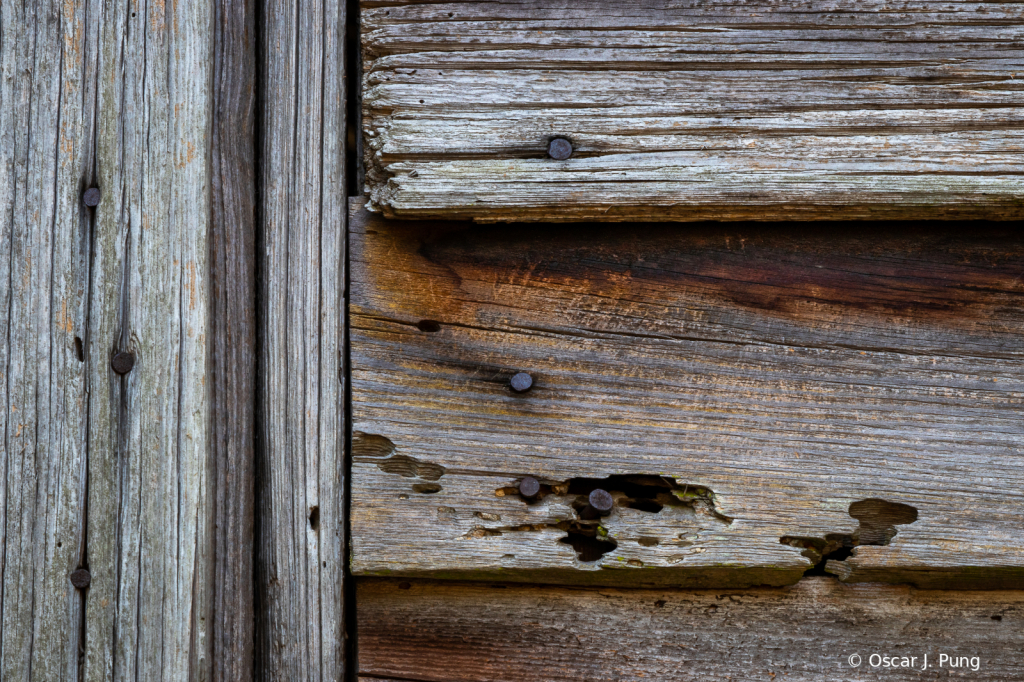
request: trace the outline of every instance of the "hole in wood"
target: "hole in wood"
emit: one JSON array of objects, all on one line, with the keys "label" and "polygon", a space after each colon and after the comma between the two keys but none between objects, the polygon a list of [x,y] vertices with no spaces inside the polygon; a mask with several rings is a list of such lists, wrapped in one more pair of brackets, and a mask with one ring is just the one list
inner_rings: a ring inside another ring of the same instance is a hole
[{"label": "hole in wood", "polygon": [[575,530],[568,530],[566,537],[559,540],[560,543],[567,544],[573,547],[580,561],[585,562],[593,562],[598,560],[603,556],[617,547],[617,543],[607,538],[597,537],[597,527],[578,526]]},{"label": "hole in wood", "polygon": [[420,331],[428,333],[435,333],[440,331],[441,327],[440,323],[434,320],[425,319],[419,321],[416,325]]},{"label": "hole in wood", "polygon": [[84,353],[84,346],[83,342],[81,338],[76,336],[74,339],[74,348],[75,354],[77,358],[80,362],[84,362],[85,358]]},{"label": "hole in wood", "polygon": [[887,546],[897,533],[896,526],[912,523],[918,519],[917,509],[907,504],[889,502],[878,498],[871,498],[852,503],[849,508],[849,515],[860,522],[859,528],[850,534],[840,533],[829,533],[822,538],[787,536],[780,538],[780,543],[804,548],[802,555],[812,560],[815,565],[804,573],[805,576],[821,576],[830,575],[827,569],[828,561],[844,561],[852,556],[854,547],[867,545],[880,546]]},{"label": "hole in wood", "polygon": [[[617,547],[618,543],[601,524],[602,514],[592,513],[590,495],[595,490],[607,491],[614,503],[611,513],[616,513],[614,508],[634,510],[649,514],[660,514],[668,508],[677,512],[683,512],[691,518],[699,515],[715,524],[731,525],[732,519],[720,513],[715,506],[713,492],[707,488],[679,483],[670,477],[642,474],[627,474],[596,478],[581,477],[538,485],[536,495],[524,498],[519,487],[505,486],[494,491],[497,497],[515,496],[531,507],[544,499],[569,506],[574,512],[574,520],[560,522],[497,527],[487,529],[505,532],[538,531],[555,528],[566,532],[557,542],[572,546],[581,562],[594,562]],[[662,542],[656,537],[645,535],[635,540],[641,547],[656,547]],[[626,561],[628,566],[641,567],[645,564],[637,559]],[[688,546],[693,543],[684,540],[679,547]],[[482,532],[468,537],[486,537]],[[520,480],[532,479],[527,475]]]},{"label": "hole in wood", "polygon": [[318,506],[315,506],[310,509],[309,517],[309,522],[310,526],[313,531],[318,532],[320,525],[320,514]]}]

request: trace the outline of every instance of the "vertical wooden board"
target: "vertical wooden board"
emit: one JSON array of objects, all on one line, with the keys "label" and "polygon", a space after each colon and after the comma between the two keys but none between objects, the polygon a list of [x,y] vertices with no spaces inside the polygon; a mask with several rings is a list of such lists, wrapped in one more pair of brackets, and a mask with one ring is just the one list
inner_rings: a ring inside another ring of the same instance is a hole
[{"label": "vertical wooden board", "polygon": [[89,214],[79,197],[92,178],[92,114],[95,30],[87,20],[85,3],[5,2],[0,7],[0,679],[11,682],[34,680],[72,680],[77,678],[83,598],[68,577],[84,561],[83,525],[85,475],[86,375],[82,342],[86,338]]},{"label": "vertical wooden board", "polygon": [[653,680],[775,681],[780,682],[965,679],[1001,682],[1024,679],[1020,653],[1024,644],[1024,591],[953,592],[874,584],[847,585],[818,576],[789,587],[736,590],[650,590],[594,589],[362,579],[358,580],[359,670],[361,682],[390,679],[429,682],[545,681],[550,682]]},{"label": "vertical wooden board", "polygon": [[335,0],[308,4],[269,0],[265,4],[261,53],[260,228],[259,380],[257,406],[260,444],[258,480],[257,587],[259,592],[258,673],[259,679],[299,681],[337,679],[343,675],[344,449],[345,439],[343,361],[346,203],[344,177],[345,74],[343,70],[345,6]]},{"label": "vertical wooden board", "polygon": [[[144,679],[209,679],[209,619],[212,595],[212,501],[208,343],[210,299],[209,265],[212,36],[213,6],[208,0],[140,5],[102,4],[91,15],[100,25],[96,160],[102,199],[97,209],[93,240],[89,340],[89,458],[87,558],[92,577],[86,605],[86,657],[84,678],[93,682]],[[134,354],[134,368],[122,376],[112,371],[111,360],[120,351]]]},{"label": "vertical wooden board", "polygon": [[214,100],[212,150],[212,193],[211,254],[212,282],[211,356],[212,446],[216,473],[214,598],[212,632],[213,682],[228,682],[254,679],[254,545],[255,463],[253,414],[255,395],[255,184],[254,151],[255,1],[216,0],[214,46]]}]

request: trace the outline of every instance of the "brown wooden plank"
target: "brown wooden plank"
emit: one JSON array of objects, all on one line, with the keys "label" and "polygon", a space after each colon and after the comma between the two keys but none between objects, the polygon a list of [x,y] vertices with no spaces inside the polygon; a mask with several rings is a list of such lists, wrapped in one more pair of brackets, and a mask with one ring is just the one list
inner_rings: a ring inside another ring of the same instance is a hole
[{"label": "brown wooden plank", "polygon": [[255,350],[255,173],[254,164],[255,56],[255,2],[215,0],[212,151],[211,282],[211,437],[215,471],[214,598],[211,631],[214,682],[254,681],[254,590],[255,454],[254,450]]},{"label": "brown wooden plank", "polygon": [[[821,0],[795,5],[777,0],[756,0],[554,3],[531,0],[424,3],[364,0],[362,18],[364,69],[364,155],[372,209],[393,217],[472,218],[479,221],[542,220],[859,219],[981,216],[996,219],[1018,219],[1022,216],[1021,93],[1017,47],[1024,34],[1024,2]],[[557,136],[570,140],[574,151],[568,161],[547,158],[548,143]]]},{"label": "brown wooden plank", "polygon": [[343,363],[346,197],[344,169],[345,93],[344,51],[345,3],[336,1],[306,4],[269,0],[263,4],[260,57],[261,105],[259,243],[259,378],[257,405],[259,452],[257,519],[259,615],[257,641],[257,678],[298,682],[340,679],[344,676],[343,611],[345,439]]},{"label": "brown wooden plank", "polygon": [[[830,681],[956,679],[1007,681],[1024,679],[1020,652],[1024,642],[1024,591],[946,592],[876,584],[846,585],[830,578],[809,578],[791,587],[723,591],[621,590],[360,579],[358,583],[358,647],[360,682],[383,680],[466,682],[525,680],[567,681],[674,680],[826,680]],[[872,655],[893,657],[915,668],[872,666]],[[862,658],[856,669],[848,661],[855,654]]]},{"label": "brown wooden plank", "polygon": [[[475,227],[467,223],[390,222],[356,209],[351,216],[351,304],[353,429],[352,566],[355,573],[608,584],[668,584],[694,587],[793,583],[828,554],[828,570],[850,581],[912,582],[922,586],[1014,587],[1024,585],[1024,544],[1020,537],[1024,324],[1024,242],[1013,228],[894,224],[863,228],[701,225]],[[615,494],[616,508],[600,522],[584,519],[579,506],[589,491],[602,486]],[[546,485],[539,500],[527,502],[514,488],[527,475]],[[509,379],[520,370],[532,374],[534,387],[524,394],[510,390]]]}]

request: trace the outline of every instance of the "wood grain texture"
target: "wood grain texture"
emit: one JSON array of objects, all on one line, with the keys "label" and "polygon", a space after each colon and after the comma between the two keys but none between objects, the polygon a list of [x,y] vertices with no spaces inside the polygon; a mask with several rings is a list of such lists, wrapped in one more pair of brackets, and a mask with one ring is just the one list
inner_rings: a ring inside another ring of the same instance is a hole
[{"label": "wood grain texture", "polygon": [[82,4],[4,2],[0,8],[0,679],[10,682],[77,679],[84,596],[70,584],[69,574],[84,563],[87,379],[83,342],[87,335],[88,245],[91,213],[81,203],[80,194],[93,181],[93,112],[96,34]]},{"label": "wood grain texture", "polygon": [[[350,218],[353,442],[352,565],[356,574],[423,576],[602,584],[666,584],[698,587],[793,583],[828,553],[852,547],[853,557],[831,556],[827,569],[848,581],[912,582],[920,586],[1019,587],[1024,584],[1024,545],[1020,537],[1024,324],[1024,243],[1015,229],[973,224],[969,228],[906,224],[849,230],[838,226],[562,226],[474,227],[470,224],[388,221],[355,207]],[[597,478],[642,475],[668,487],[644,503],[621,480],[610,488],[618,501],[612,514],[588,529],[616,547],[596,560],[585,559],[564,541],[580,530],[578,502]],[[541,499],[528,504],[514,488],[528,474],[549,488]],[[533,389],[520,395],[509,390],[509,377],[521,370],[533,375]],[[864,505],[895,508],[886,521],[864,511]]]},{"label": "wood grain texture", "polygon": [[[847,585],[820,576],[786,588],[761,588],[728,591],[592,590],[550,587],[473,585],[421,581],[359,580],[358,587],[359,672],[361,682],[384,680],[471,682],[523,680],[573,681],[672,680],[764,680],[852,682],[868,679],[902,680],[961,679],[1001,681],[1024,680],[1020,651],[1023,644],[1024,591],[946,592],[873,584]],[[869,656],[916,657],[916,669],[872,667]],[[853,653],[862,657],[862,665],[853,669],[847,661]],[[955,668],[942,654],[954,659],[968,658]],[[927,653],[929,670],[920,671]]]},{"label": "wood grain texture", "polygon": [[[955,218],[1021,219],[1023,209],[1020,46],[1024,33],[1024,4],[1019,2],[815,0],[796,4],[770,0],[555,3],[532,0],[435,2],[362,0],[364,157],[372,209],[391,217],[471,218],[478,221],[541,220],[705,220]],[[573,157],[561,162],[546,157],[548,141],[563,136],[573,143]]]},{"label": "wood grain texture", "polygon": [[[99,37],[96,155],[97,183],[102,192],[93,227],[87,356],[89,396],[87,565],[93,578],[86,594],[84,679],[93,682],[132,680],[206,680],[210,678],[210,621],[213,593],[213,484],[209,344],[211,304],[210,270],[213,3],[207,0],[193,2],[90,6],[89,21],[96,23]],[[117,351],[134,353],[134,369],[122,376],[111,370],[111,359]]]},{"label": "wood grain texture", "polygon": [[211,435],[215,471],[215,562],[212,632],[213,682],[254,681],[254,595],[255,452],[254,448],[255,354],[255,196],[254,141],[255,81],[255,2],[219,0],[215,1],[213,90],[211,259],[212,277]]},{"label": "wood grain texture", "polygon": [[259,273],[259,381],[257,401],[260,457],[257,482],[258,600],[257,679],[296,682],[339,679],[343,676],[344,462],[345,439],[343,365],[346,197],[344,178],[345,85],[343,68],[345,5],[335,1],[305,4],[267,0],[262,9],[261,62],[260,218]]}]

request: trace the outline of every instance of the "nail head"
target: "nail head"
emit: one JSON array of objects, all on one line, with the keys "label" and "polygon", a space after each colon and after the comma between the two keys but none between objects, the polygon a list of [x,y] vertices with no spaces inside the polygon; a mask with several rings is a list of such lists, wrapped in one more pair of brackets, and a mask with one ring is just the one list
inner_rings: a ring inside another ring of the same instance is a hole
[{"label": "nail head", "polygon": [[91,575],[89,571],[85,569],[77,569],[70,574],[69,578],[74,587],[81,589],[87,588],[91,582]]},{"label": "nail head", "polygon": [[89,207],[96,207],[100,201],[101,195],[99,188],[95,187],[91,187],[84,192],[83,197],[83,203]]},{"label": "nail head", "polygon": [[112,368],[117,374],[122,375],[126,374],[133,369],[135,361],[134,355],[129,352],[119,352],[112,357],[111,366]]},{"label": "nail head", "polygon": [[614,501],[610,493],[602,489],[599,488],[592,491],[589,496],[589,502],[590,506],[599,511],[604,512],[610,511],[613,507]]},{"label": "nail head", "polygon": [[510,385],[513,390],[521,393],[529,390],[532,386],[533,380],[530,374],[523,372],[519,372],[511,377]]},{"label": "nail head", "polygon": [[550,158],[557,160],[564,160],[569,158],[573,152],[573,148],[571,143],[568,139],[559,137],[553,139],[549,142],[548,151]]},{"label": "nail head", "polygon": [[519,485],[519,491],[524,497],[531,498],[536,496],[540,490],[540,483],[536,478],[528,476],[522,479]]}]

